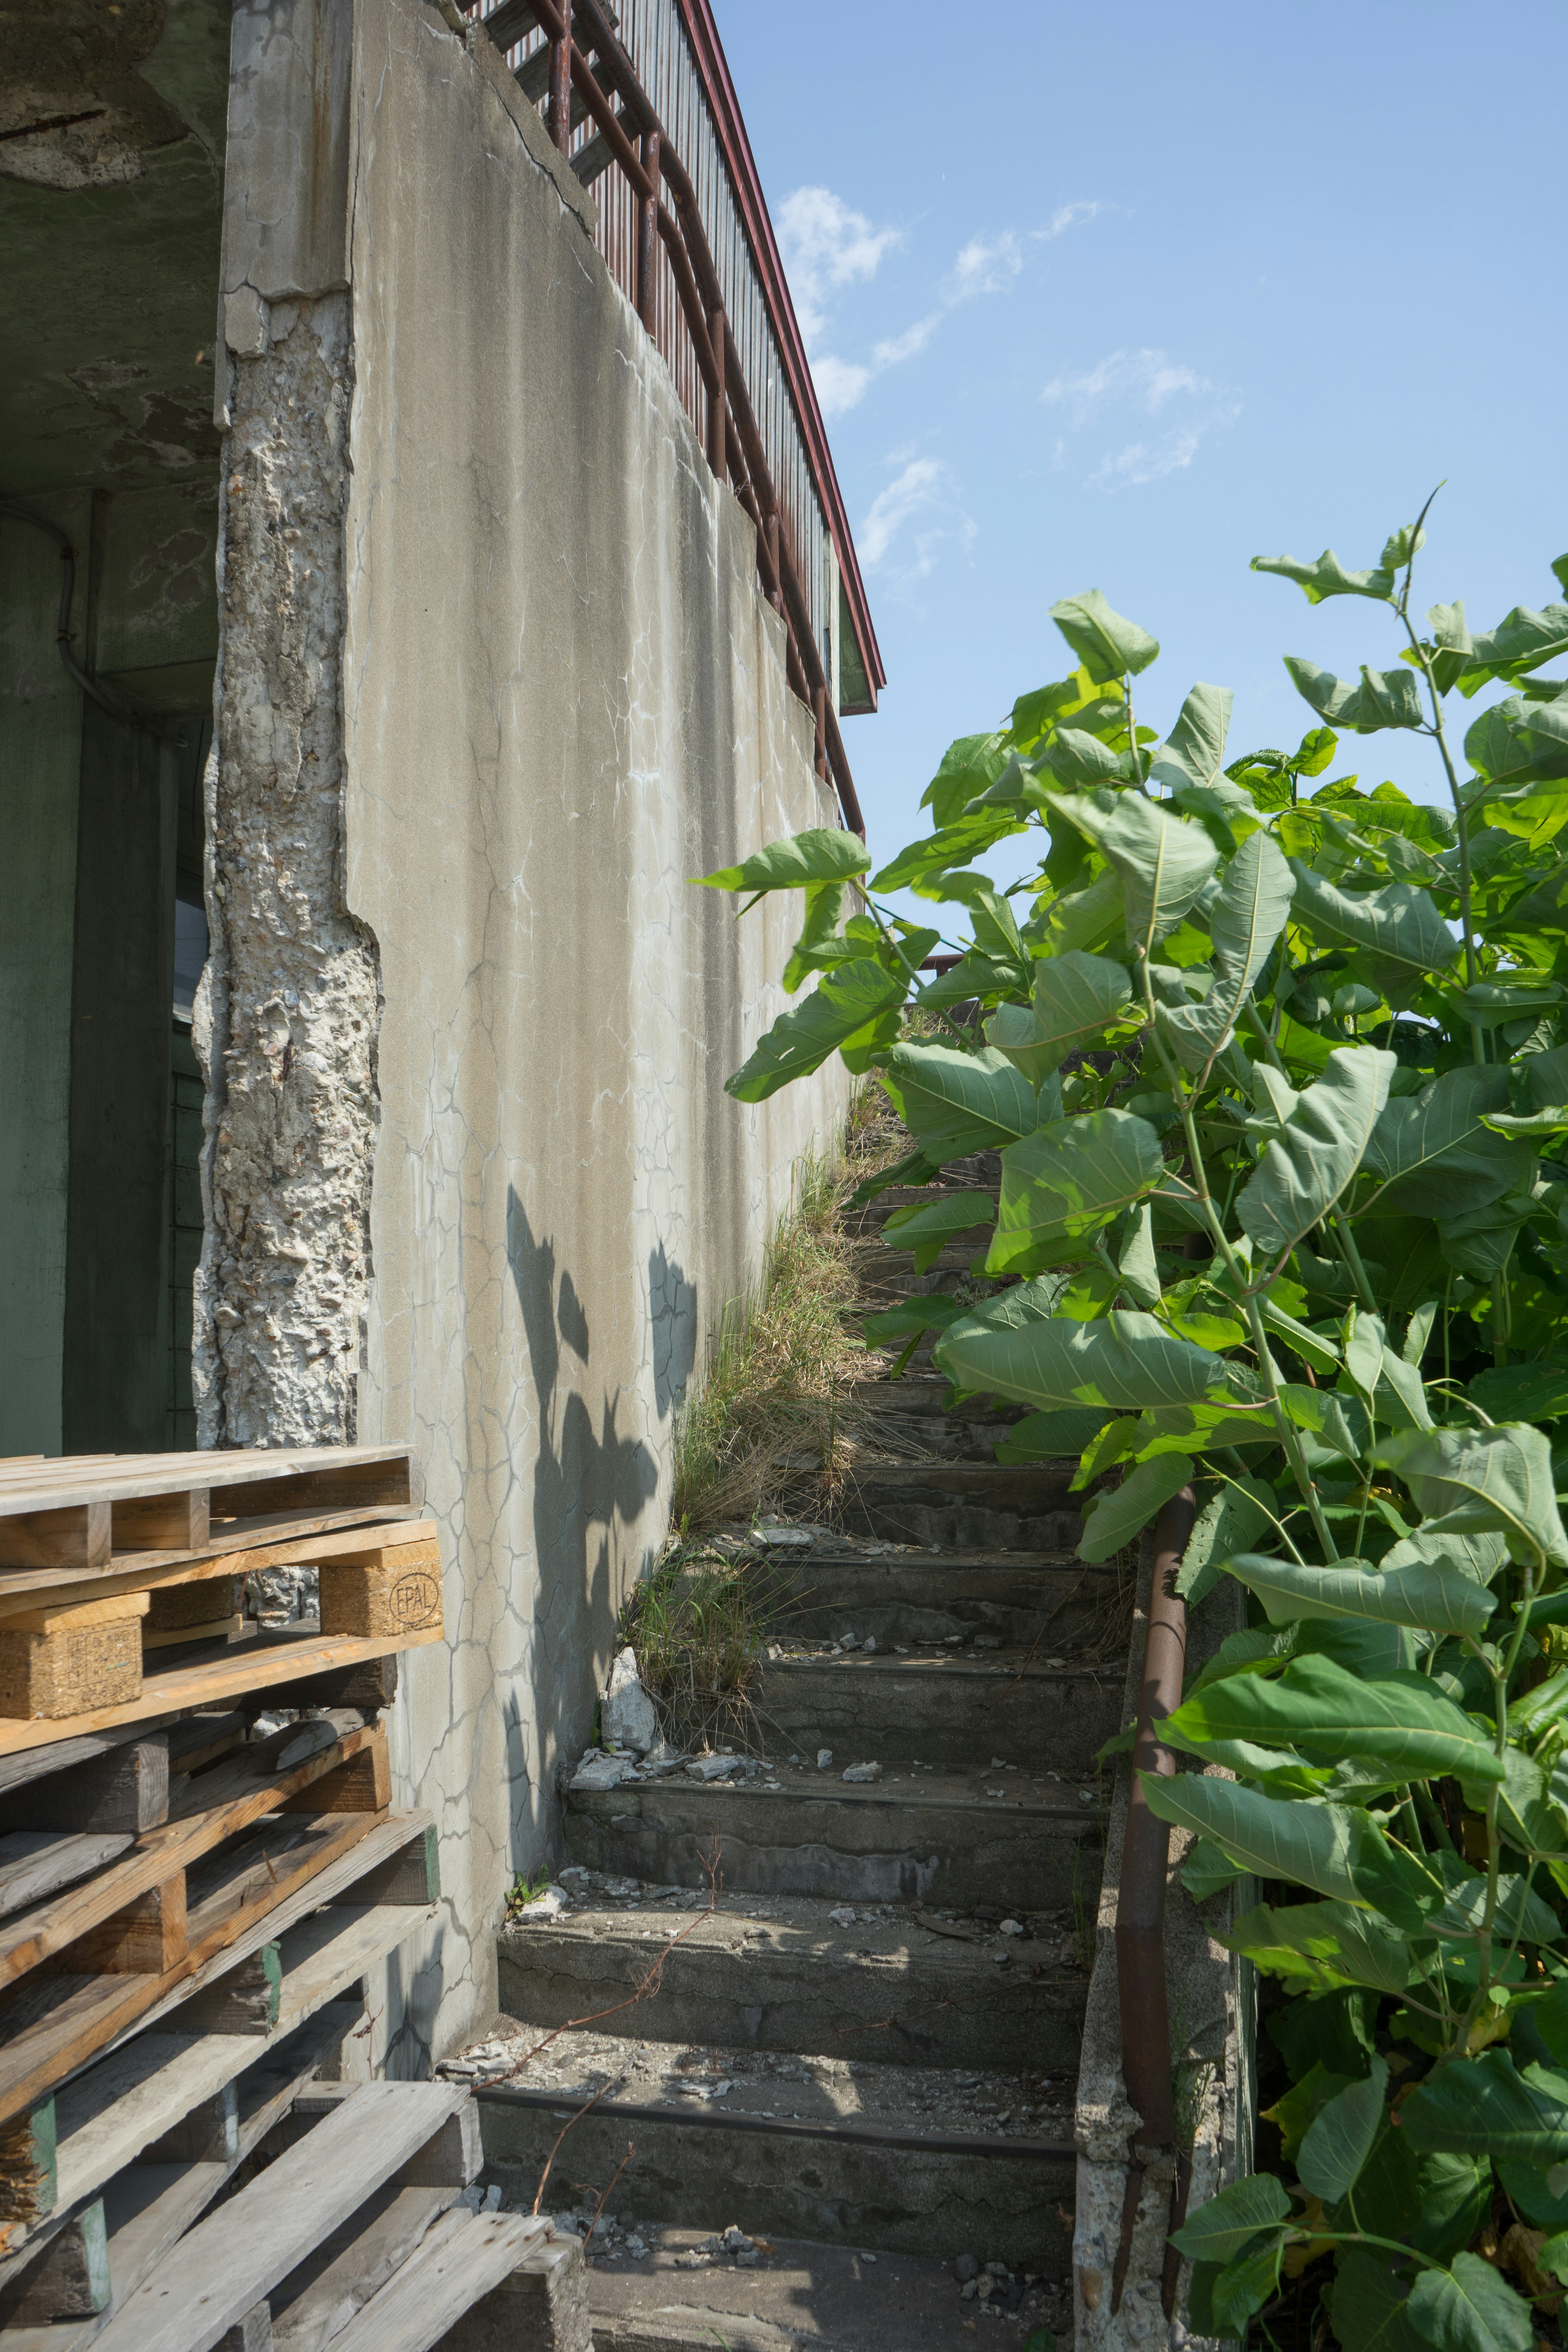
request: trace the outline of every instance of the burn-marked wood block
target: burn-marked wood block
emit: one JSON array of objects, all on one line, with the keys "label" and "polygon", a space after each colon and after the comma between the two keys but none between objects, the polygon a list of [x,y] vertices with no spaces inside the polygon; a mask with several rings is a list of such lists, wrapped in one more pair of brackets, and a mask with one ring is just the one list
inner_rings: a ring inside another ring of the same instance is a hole
[{"label": "burn-marked wood block", "polygon": [[56,1719],[136,1701],[142,1691],[141,1621],[149,1607],[146,1593],[129,1593],[97,1601],[42,1608],[0,1620],[0,1717]]},{"label": "burn-marked wood block", "polygon": [[53,2213],[57,2201],[57,2127],[55,2104],[52,2094],[0,2126],[0,2224],[31,2224]]},{"label": "burn-marked wood block", "polygon": [[164,1974],[184,1956],[186,1946],[186,1898],[184,1872],[181,1870],[75,1939],[44,1966],[73,1974]]},{"label": "burn-marked wood block", "polygon": [[384,1639],[442,1627],[441,1570],[438,1545],[428,1541],[368,1551],[353,1559],[322,1561],[319,1568],[321,1632]]},{"label": "burn-marked wood block", "polygon": [[283,1801],[278,1810],[313,1813],[381,1811],[391,1803],[389,1759],[384,1733],[378,1733],[371,1744]]}]

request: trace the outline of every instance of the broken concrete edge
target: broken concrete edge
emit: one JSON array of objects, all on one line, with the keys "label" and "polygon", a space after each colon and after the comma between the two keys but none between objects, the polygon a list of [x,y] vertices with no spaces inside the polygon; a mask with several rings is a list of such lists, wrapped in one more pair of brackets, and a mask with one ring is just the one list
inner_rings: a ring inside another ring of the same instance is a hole
[{"label": "broken concrete edge", "polygon": [[[1119,2307],[1111,2310],[1131,2171],[1130,2137],[1138,2120],[1126,2097],[1122,2074],[1115,1926],[1131,1777],[1131,1759],[1118,1759],[1096,1927],[1096,1947],[1085,2019],[1075,2125],[1078,2160],[1072,2258],[1076,2352],[1144,2352],[1160,2344],[1205,2342],[1185,2336],[1184,2316],[1192,2265],[1182,2263],[1172,2320],[1161,2305],[1174,2169],[1169,2151],[1157,2152],[1145,2166]],[[1255,1900],[1251,1880],[1244,1880],[1197,1906],[1178,1875],[1193,1842],[1190,1832],[1172,1830],[1164,1927],[1166,1981],[1175,2065],[1177,2117],[1193,2128],[1190,2210],[1251,2169],[1255,2092],[1255,1981],[1253,1968],[1215,1940]],[[1245,1622],[1245,1596],[1233,1580],[1225,1580],[1189,1616],[1185,1669],[1190,1677]],[[1121,1715],[1122,1730],[1136,1720],[1153,1567],[1153,1536],[1146,1531],[1141,1542],[1136,1600]]]}]

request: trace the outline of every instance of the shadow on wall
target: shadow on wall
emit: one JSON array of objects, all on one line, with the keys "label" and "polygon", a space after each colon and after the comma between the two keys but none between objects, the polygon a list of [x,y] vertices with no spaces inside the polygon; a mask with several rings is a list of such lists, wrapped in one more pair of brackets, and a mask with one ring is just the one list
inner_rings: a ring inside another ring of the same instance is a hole
[{"label": "shadow on wall", "polygon": [[668,1260],[662,1243],[648,1256],[648,1284],[656,1405],[661,1422],[683,1402],[696,1360],[698,1339],[697,1293],[678,1263]]},{"label": "shadow on wall", "polygon": [[[595,1659],[609,1650],[621,1595],[614,1576],[616,1529],[629,1530],[657,1490],[658,1463],[640,1439],[621,1437],[616,1429],[619,1386],[605,1396],[597,1433],[588,1402],[574,1389],[562,1389],[564,1353],[587,1368],[591,1360],[590,1324],[569,1272],[557,1273],[554,1244],[536,1237],[516,1190],[508,1186],[507,1255],[521,1313],[537,1406],[538,1446],[533,1475],[533,1535],[537,1578],[532,1704],[538,1754],[545,1771],[585,1743],[595,1694]],[[531,1791],[533,1819],[513,1815],[513,1870],[532,1866],[550,1828],[543,1787]],[[514,1789],[521,1796],[527,1779],[522,1725],[509,1708],[508,1741]],[[672,1297],[689,1299],[694,1328],[695,1297],[676,1268],[668,1269]]]}]

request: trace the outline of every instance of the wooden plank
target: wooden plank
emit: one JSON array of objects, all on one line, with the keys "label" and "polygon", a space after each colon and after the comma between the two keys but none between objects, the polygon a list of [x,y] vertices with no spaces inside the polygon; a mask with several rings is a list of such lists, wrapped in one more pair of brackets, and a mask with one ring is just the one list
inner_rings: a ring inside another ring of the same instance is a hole
[{"label": "wooden plank", "polygon": [[60,1570],[77,1574],[107,1565],[111,1553],[111,1507],[105,1501],[84,1501],[63,1506],[56,1505],[43,1489],[42,1505],[17,1507],[0,1519],[0,1568]]},{"label": "wooden plank", "polygon": [[442,2084],[379,2082],[363,2084],[308,2137],[193,2229],[150,2274],[98,2339],[104,2352],[206,2352],[306,2254],[331,2236],[367,2197],[432,2137],[465,2095]]},{"label": "wooden plank", "polygon": [[42,1830],[19,1830],[0,1835],[0,1920],[27,1909],[81,1880],[121,1855],[133,1843],[130,1834],[76,1833]]},{"label": "wooden plank", "polygon": [[458,2192],[456,2186],[408,2187],[390,2184],[374,2192],[354,2214],[268,2293],[276,2352],[321,2352],[417,2248],[432,2223],[451,2206]]},{"label": "wooden plank", "polygon": [[144,1596],[149,1606],[142,1638],[203,1627],[237,1613],[242,1607],[241,1576],[233,1572],[151,1590]]},{"label": "wooden plank", "polygon": [[16,2225],[50,2215],[58,2206],[58,2113],[55,2099],[46,2096],[0,2127],[0,2251],[4,2251],[16,2234]]},{"label": "wooden plank", "polygon": [[378,1549],[357,1558],[323,1562],[319,1569],[321,1632],[367,1636],[439,1627],[442,1622],[441,1560],[438,1545],[431,1542]]},{"label": "wooden plank", "polygon": [[146,1672],[140,1703],[95,1710],[88,1715],[50,1722],[0,1719],[0,1756],[114,1726],[140,1713],[180,1712],[208,1706],[217,1700],[338,1669],[352,1669],[392,1652],[423,1646],[442,1638],[437,1631],[397,1637],[357,1639],[319,1635],[268,1635],[208,1660]]},{"label": "wooden plank", "polygon": [[281,2032],[309,2014],[327,1997],[326,1987],[360,1981],[369,1970],[439,1916],[435,1906],[335,1906],[297,1925],[282,1941],[284,1974],[278,2030]]},{"label": "wooden plank", "polygon": [[133,1592],[79,1601],[41,1596],[34,1608],[11,1613],[2,1630],[6,1634],[20,1633],[48,1633],[119,1622],[147,1615],[151,1603],[150,1595]]},{"label": "wooden plank", "polygon": [[442,2352],[593,2352],[593,2332],[582,2242],[571,2235],[549,2234],[531,2242],[505,2279],[469,2306],[441,2340]]},{"label": "wooden plank", "polygon": [[102,1755],[74,1765],[15,1794],[7,1804],[7,1817],[21,1826],[60,1831],[145,1833],[166,1820],[170,1796],[169,1737],[166,1731],[155,1731],[148,1738],[127,1740]]},{"label": "wooden plank", "polygon": [[384,1733],[364,1735],[364,1743],[352,1758],[311,1780],[301,1790],[280,1801],[279,1811],[311,1812],[347,1811],[385,1812],[391,1801],[391,1774]]},{"label": "wooden plank", "polygon": [[[262,1488],[305,1477],[353,1479],[357,1475],[368,1485],[395,1483],[400,1466],[405,1488],[416,1458],[405,1446],[358,1445],[264,1449],[225,1449],[106,1456],[52,1457],[41,1465],[0,1465],[0,1516],[46,1509],[69,1499],[77,1504],[103,1500],[114,1503],[195,1489]],[[388,1493],[386,1500],[408,1499]]]},{"label": "wooden plank", "polygon": [[0,1570],[0,1618],[30,1605],[35,1592],[58,1591],[62,1597],[88,1599],[113,1590],[172,1590],[225,1573],[241,1575],[274,1567],[310,1564],[321,1559],[365,1549],[369,1528],[383,1527],[400,1543],[437,1539],[437,1523],[411,1506],[384,1506],[372,1510],[271,1514],[215,1520],[210,1544],[195,1556],[183,1549],[162,1555],[112,1558],[102,1571],[85,1577],[69,1570]]},{"label": "wooden plank", "polygon": [[262,2300],[226,2332],[219,2341],[217,2352],[272,2352],[273,2340],[270,2321],[270,2308],[267,2300]]},{"label": "wooden plank", "polygon": [[142,1630],[142,1640],[144,1662],[148,1653],[221,1640],[233,1641],[242,1634],[246,1622],[242,1614],[237,1613],[185,1626],[155,1631]]},{"label": "wooden plank", "polygon": [[[0,1798],[18,1788],[108,1755],[112,1749],[142,1737],[149,1737],[162,1730],[174,1719],[166,1715],[155,1715],[133,1724],[73,1738],[66,1738],[49,1743],[47,1747],[0,1759]],[[11,1807],[7,1804],[7,1818],[11,1818]]]},{"label": "wooden plank", "polygon": [[544,2237],[548,2225],[537,2217],[505,2214],[469,2215],[461,2207],[454,2209],[429,2231],[419,2249],[333,2340],[334,2352],[428,2352],[476,2302],[500,2286],[535,2243]]},{"label": "wooden plank", "polygon": [[[69,1952],[74,1966],[78,1943],[170,1877],[295,1796],[308,1792],[313,1781],[328,1778],[367,1749],[385,1759],[385,1733],[371,1728],[351,1734],[285,1773],[264,1780],[222,1764],[204,1779],[212,1783],[212,1802],[144,1833],[133,1850],[87,1885],[15,1920],[0,1930],[0,1986],[12,1982],[56,1954]],[[202,1779],[191,1786],[199,1793]]]},{"label": "wooden plank", "polygon": [[174,1995],[178,1998],[202,1967],[214,1961],[246,1932],[347,1853],[375,1822],[374,1815],[335,1814],[266,1826],[219,1856],[209,1856],[190,1874],[187,1885],[188,1939],[184,1958],[165,1976],[89,1977],[37,1972],[11,1988],[0,2011],[0,2120],[17,2115],[84,2064],[155,2005]]},{"label": "wooden plank", "polygon": [[210,1487],[205,1486],[118,1501],[111,1505],[112,1553],[149,1550],[197,1550],[210,1540]]},{"label": "wooden plank", "polygon": [[184,2005],[183,2022],[202,2032],[269,2035],[279,2023],[282,1972],[279,1947],[269,1940],[253,1954],[227,1969],[208,1988],[196,1991]]}]

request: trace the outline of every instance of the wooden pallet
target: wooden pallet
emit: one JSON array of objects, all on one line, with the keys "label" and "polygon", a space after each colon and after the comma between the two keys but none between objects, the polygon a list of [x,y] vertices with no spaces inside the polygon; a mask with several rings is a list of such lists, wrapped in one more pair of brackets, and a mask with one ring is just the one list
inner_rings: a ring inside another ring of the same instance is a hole
[{"label": "wooden pallet", "polygon": [[[14,2252],[79,2206],[197,2106],[220,2095],[228,2083],[363,1976],[366,1969],[434,1918],[439,1888],[433,1825],[427,1812],[387,1815],[343,1853],[283,1897],[183,1984],[172,1989],[85,2064],[0,2127],[0,2252]],[[223,1990],[226,1974],[270,1951],[265,1972],[277,1985],[276,2021],[259,2034],[257,2017],[205,2022],[196,1996]]]},{"label": "wooden pallet", "polygon": [[424,1497],[418,1456],[399,1447],[318,1447],[58,1458],[0,1465],[0,1570],[63,1570],[75,1577],[122,1564],[125,1555],[152,1555],[165,1562],[213,1551],[215,1522],[219,1531],[216,1549],[235,1548],[234,1528],[260,1519],[336,1520],[389,1510],[416,1511]]}]

